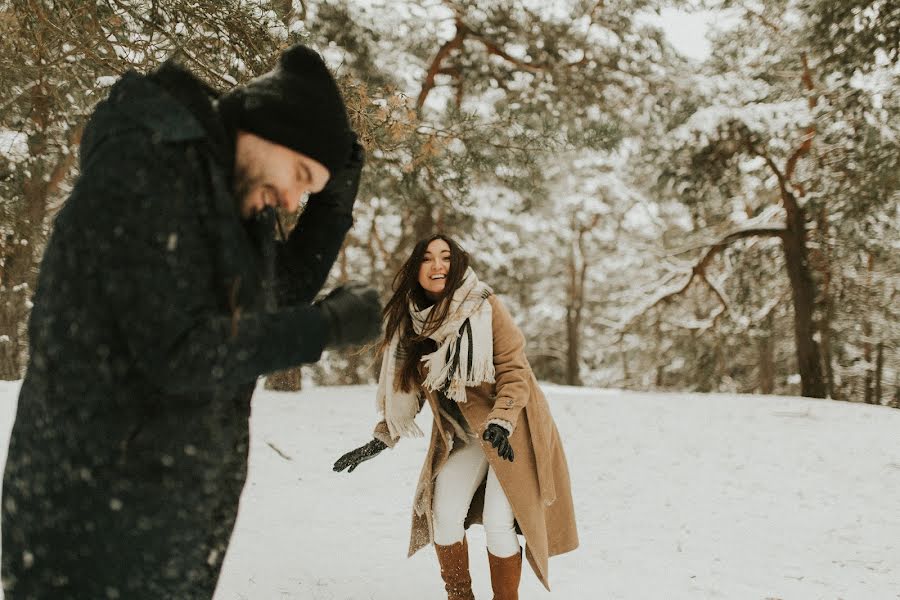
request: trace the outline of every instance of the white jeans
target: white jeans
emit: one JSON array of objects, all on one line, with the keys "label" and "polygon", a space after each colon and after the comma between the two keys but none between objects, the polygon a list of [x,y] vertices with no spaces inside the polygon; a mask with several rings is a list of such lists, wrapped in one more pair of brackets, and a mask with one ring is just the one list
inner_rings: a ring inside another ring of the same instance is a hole
[{"label": "white jeans", "polygon": [[434,543],[440,545],[450,545],[462,541],[465,533],[464,524],[473,496],[487,474],[483,516],[488,551],[499,558],[509,557],[518,553],[520,549],[514,525],[514,514],[495,474],[490,467],[478,440],[472,440],[466,445],[458,441],[438,475],[435,484],[433,501]]}]

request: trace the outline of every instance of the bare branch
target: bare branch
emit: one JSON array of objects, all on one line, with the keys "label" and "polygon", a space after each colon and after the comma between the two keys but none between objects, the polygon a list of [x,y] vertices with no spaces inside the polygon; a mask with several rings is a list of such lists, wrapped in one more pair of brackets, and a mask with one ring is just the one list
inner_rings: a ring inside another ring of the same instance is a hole
[{"label": "bare branch", "polygon": [[489,53],[499,56],[511,63],[520,69],[534,73],[542,72],[547,70],[547,66],[528,62],[515,58],[495,43],[482,34],[472,33],[470,37],[479,41],[485,46]]},{"label": "bare branch", "polygon": [[785,232],[785,227],[759,227],[755,228],[745,228],[729,232],[717,240],[701,243],[669,252],[666,256],[672,257],[702,248],[724,244],[727,245],[736,240],[751,237],[781,237]]},{"label": "bare branch", "polygon": [[420,112],[428,95],[433,88],[436,75],[441,71],[443,62],[451,51],[461,46],[469,31],[458,17],[455,22],[456,26],[456,32],[453,38],[443,44],[436,54],[426,74],[425,80],[416,102],[416,110]]},{"label": "bare branch", "polygon": [[709,247],[689,270],[684,273],[686,277],[684,281],[680,286],[661,295],[654,299],[650,303],[639,309],[628,318],[619,328],[622,334],[641,316],[645,314],[650,310],[661,304],[666,303],[674,298],[687,292],[693,282],[697,278],[704,280],[707,285],[715,294],[723,306],[727,308],[727,302],[718,289],[706,279],[706,269],[713,259],[717,255],[735,241],[751,237],[782,237],[785,233],[785,229],[749,229],[731,233]]},{"label": "bare branch", "polygon": [[54,167],[47,181],[44,195],[46,199],[52,196],[57,192],[60,185],[71,170],[76,158],[75,148],[80,142],[84,126],[84,123],[79,123],[70,130],[68,138],[68,150]]},{"label": "bare branch", "polygon": [[[788,180],[792,179],[797,162],[811,150],[812,144],[816,131],[815,125],[812,124],[808,126],[799,146],[792,154],[787,161],[785,169],[785,176]],[[817,99],[813,93],[814,89],[814,85],[811,71],[806,53],[801,53],[801,60],[803,67],[802,81],[808,95],[808,105],[811,111],[817,106]]]},{"label": "bare branch", "polygon": [[759,22],[772,31],[777,34],[781,34],[782,32],[780,28],[763,14],[758,13],[747,6],[742,1],[739,5],[749,16],[758,20]]},{"label": "bare branch", "polygon": [[[369,240],[368,241],[370,249],[374,255],[376,250],[381,256],[385,264],[389,264],[390,254],[385,247],[385,246],[377,227],[377,215],[374,215],[371,223]],[[375,266],[373,263],[373,271],[375,270]]]}]

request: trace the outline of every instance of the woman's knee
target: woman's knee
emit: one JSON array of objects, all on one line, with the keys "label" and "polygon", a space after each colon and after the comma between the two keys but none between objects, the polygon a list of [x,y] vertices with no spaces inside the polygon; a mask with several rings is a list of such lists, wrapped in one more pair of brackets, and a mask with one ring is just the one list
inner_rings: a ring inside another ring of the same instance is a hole
[{"label": "woman's knee", "polygon": [[509,502],[499,485],[490,485],[490,475],[489,477],[483,512],[483,524],[485,531],[488,550],[495,556],[504,558],[516,554],[519,550],[519,544],[515,526],[515,519],[513,511]]},{"label": "woman's knee", "polygon": [[457,502],[441,502],[436,496],[432,506],[432,512],[434,531],[434,543],[441,545],[449,545],[461,541],[464,535],[464,529],[465,513],[462,511]]},{"label": "woman's knee", "polygon": [[488,474],[486,485],[484,506],[483,509],[483,522],[486,530],[506,531],[514,530],[515,517],[510,502],[492,470]]},{"label": "woman's knee", "polygon": [[446,494],[436,494],[432,503],[432,512],[435,523],[447,524],[462,523],[465,517],[465,510],[463,506],[463,497]]}]

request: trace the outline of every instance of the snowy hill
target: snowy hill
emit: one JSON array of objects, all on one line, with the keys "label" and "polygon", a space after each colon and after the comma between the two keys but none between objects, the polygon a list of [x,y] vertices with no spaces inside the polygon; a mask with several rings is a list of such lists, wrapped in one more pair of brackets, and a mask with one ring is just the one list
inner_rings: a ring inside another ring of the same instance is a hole
[{"label": "snowy hill", "polygon": [[[529,569],[523,573],[521,600],[561,599],[574,600],[782,599],[897,600],[900,594],[900,411],[880,407],[784,397],[639,393],[545,386],[569,458],[582,548],[550,561],[551,593],[545,592]],[[318,388],[291,395],[260,390],[254,400],[250,475],[216,599],[415,600],[444,598],[434,555],[427,549],[406,559],[411,499],[425,449],[425,440],[406,441],[348,475],[331,472],[334,459],[367,440],[374,421],[374,386]],[[491,597],[483,532],[478,526],[469,535],[475,593],[480,600]],[[4,461],[18,384],[0,383],[0,426]],[[418,423],[426,427],[431,415],[421,414]]]}]

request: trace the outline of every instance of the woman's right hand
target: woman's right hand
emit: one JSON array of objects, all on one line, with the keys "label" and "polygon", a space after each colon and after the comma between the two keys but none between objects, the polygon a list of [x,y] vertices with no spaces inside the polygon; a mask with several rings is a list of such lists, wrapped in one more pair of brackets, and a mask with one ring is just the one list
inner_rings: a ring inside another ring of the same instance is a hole
[{"label": "woman's right hand", "polygon": [[366,444],[341,456],[334,464],[333,469],[336,472],[343,472],[346,468],[348,473],[352,472],[359,464],[376,456],[388,446],[379,439],[374,439]]}]

